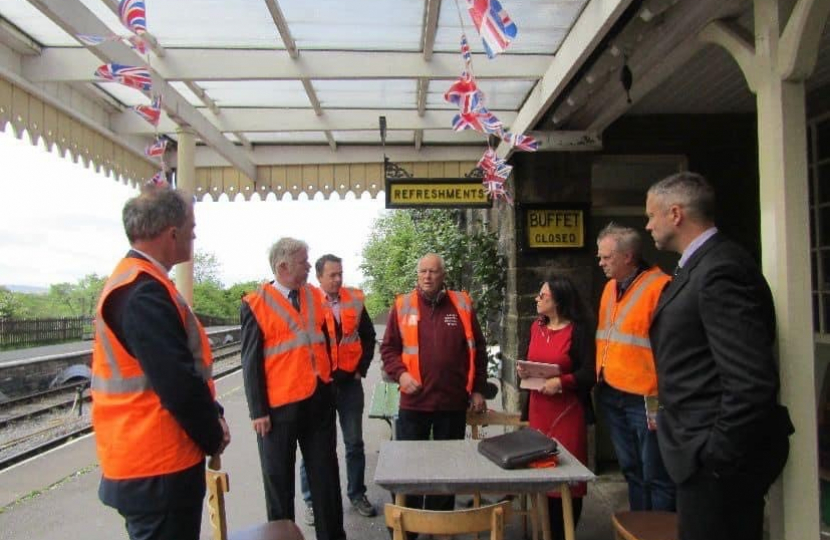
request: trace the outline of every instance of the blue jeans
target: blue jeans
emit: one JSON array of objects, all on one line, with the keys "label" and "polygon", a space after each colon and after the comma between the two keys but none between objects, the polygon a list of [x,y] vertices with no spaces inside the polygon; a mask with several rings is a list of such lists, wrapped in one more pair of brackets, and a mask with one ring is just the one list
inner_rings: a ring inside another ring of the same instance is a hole
[{"label": "blue jeans", "polygon": [[[346,452],[347,488],[347,497],[352,501],[358,499],[364,495],[367,489],[364,482],[365,462],[364,442],[362,435],[362,423],[364,404],[364,393],[362,385],[362,379],[348,378],[335,380],[335,403]],[[311,496],[304,462],[301,462],[300,475],[302,495],[306,503],[311,505]]]},{"label": "blue jeans", "polygon": [[632,511],[647,510],[675,511],[675,485],[668,475],[662,460],[659,450],[656,431],[650,431],[647,426],[644,397],[620,391],[606,384],[600,383],[596,388],[596,398],[610,431],[610,436],[623,474],[628,484],[630,507]]}]

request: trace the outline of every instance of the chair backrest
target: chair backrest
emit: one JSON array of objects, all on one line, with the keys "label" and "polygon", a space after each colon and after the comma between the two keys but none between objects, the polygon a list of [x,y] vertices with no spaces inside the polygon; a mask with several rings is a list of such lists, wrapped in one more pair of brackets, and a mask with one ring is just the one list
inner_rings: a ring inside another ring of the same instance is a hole
[{"label": "chair backrest", "polygon": [[439,535],[456,535],[476,533],[490,531],[490,540],[504,540],[504,523],[510,512],[510,501],[505,501],[500,503],[478,508],[450,511],[434,511],[409,508],[387,503],[385,507],[385,518],[387,526],[393,529],[393,540],[404,540],[406,532]]},{"label": "chair backrest", "polygon": [[519,413],[515,413],[499,411],[488,410],[480,413],[468,411],[466,415],[466,421],[467,425],[471,426],[471,434],[473,439],[481,439],[481,434],[480,427],[489,425],[521,427],[529,425],[527,421],[522,421]]},{"label": "chair backrest", "polygon": [[228,474],[221,471],[221,461],[218,456],[209,458],[206,478],[208,498],[207,502],[213,540],[303,540],[303,536],[296,524],[289,520],[283,520],[273,521],[247,528],[243,530],[228,533],[224,494],[229,491],[229,481]]}]

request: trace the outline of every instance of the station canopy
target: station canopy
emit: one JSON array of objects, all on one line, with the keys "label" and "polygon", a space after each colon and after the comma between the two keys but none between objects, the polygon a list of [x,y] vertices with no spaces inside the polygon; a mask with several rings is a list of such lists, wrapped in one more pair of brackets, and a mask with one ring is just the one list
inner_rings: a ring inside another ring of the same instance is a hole
[{"label": "station canopy", "polygon": [[[452,125],[458,106],[444,100],[444,94],[466,67],[460,52],[461,35],[466,35],[472,51],[472,69],[487,107],[512,133],[538,132],[543,150],[601,138],[602,130],[623,114],[665,112],[751,112],[755,103],[729,56],[697,40],[697,32],[712,19],[729,16],[751,28],[751,1],[603,0],[501,0],[519,33],[504,53],[489,59],[463,0],[146,0],[146,54],[141,54],[124,41],[112,38],[92,47],[78,36],[130,36],[119,18],[117,0],[0,0],[0,121],[118,176],[141,182],[157,168],[156,160],[143,156],[144,149],[158,137],[167,138],[174,149],[181,128],[194,132],[197,141],[196,164],[200,194],[309,193],[377,192],[383,188],[383,154],[416,176],[462,176],[470,171],[488,146],[488,136],[474,130],[454,131]],[[96,69],[107,63],[149,67],[152,89],[144,92],[95,77]],[[132,107],[151,104],[151,96],[160,96],[163,112],[156,128],[136,113]],[[696,88],[687,82],[666,91],[669,77],[707,83]],[[625,67],[633,74],[633,84],[627,93],[619,76]],[[502,158],[510,155],[510,147],[490,137]],[[166,158],[175,168],[174,152]]]}]

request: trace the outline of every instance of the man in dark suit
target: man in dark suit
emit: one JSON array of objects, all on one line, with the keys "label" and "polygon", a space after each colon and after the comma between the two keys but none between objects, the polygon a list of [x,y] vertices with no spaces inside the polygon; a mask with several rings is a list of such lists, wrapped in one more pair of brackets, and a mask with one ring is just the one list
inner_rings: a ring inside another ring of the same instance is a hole
[{"label": "man in dark suit", "polygon": [[667,177],[649,188],[646,205],[647,225],[657,248],[682,254],[675,277],[663,292],[653,317],[650,336],[657,366],[660,409],[658,416],[658,441],[667,470],[677,485],[679,540],[761,540],[763,533],[764,496],[785,465],[789,449],[788,435],[794,431],[785,407],[778,405],[779,373],[773,350],[775,335],[775,315],[771,293],[754,260],[746,251],[720,234],[714,225],[714,193],[708,182],[699,174],[684,172]]}]

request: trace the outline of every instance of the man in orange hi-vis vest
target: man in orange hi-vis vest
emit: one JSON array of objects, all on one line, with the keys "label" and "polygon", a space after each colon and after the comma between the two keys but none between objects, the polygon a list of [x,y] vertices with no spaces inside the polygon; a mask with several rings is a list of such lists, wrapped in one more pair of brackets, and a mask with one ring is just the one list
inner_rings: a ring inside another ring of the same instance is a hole
[{"label": "man in orange hi-vis vest", "polygon": [[[364,405],[364,393],[362,381],[365,377],[374,354],[376,334],[373,324],[364,306],[364,295],[361,290],[343,286],[343,272],[342,259],[332,254],[324,254],[315,263],[316,277],[325,296],[324,306],[329,347],[335,369],[332,375],[335,387],[335,403],[343,437],[347,475],[347,496],[353,508],[364,517],[376,516],[376,510],[366,496],[365,473],[365,456],[362,425]],[[301,489],[306,506],[304,516],[305,524],[314,525],[314,517],[310,491],[304,462],[300,468]]]},{"label": "man in orange hi-vis vest", "polygon": [[630,510],[654,510],[673,511],[675,507],[675,487],[666,470],[658,447],[655,422],[657,395],[657,377],[649,336],[651,320],[662,290],[671,279],[657,267],[649,267],[643,262],[641,234],[634,229],[610,223],[600,233],[597,240],[599,265],[609,279],[603,291],[598,317],[596,366],[598,382],[595,388],[597,403],[605,418],[618,461],[628,484]]},{"label": "man in orange hi-vis vest", "polygon": [[294,519],[295,457],[298,444],[305,463],[311,494],[317,540],[344,540],[343,513],[336,448],[334,387],[331,376],[335,367],[329,353],[322,291],[306,283],[310,267],[307,243],[285,236],[270,248],[269,260],[275,279],[260,285],[256,291],[244,297],[240,313],[241,324],[243,380],[253,428],[256,433],[263,476],[268,521]]},{"label": "man in orange hi-vis vest", "polygon": [[[428,254],[420,259],[417,269],[417,289],[398,296],[389,316],[381,350],[384,372],[399,384],[401,393],[399,414],[396,424],[396,439],[403,440],[439,440],[464,439],[467,408],[481,412],[486,409],[483,393],[486,387],[486,346],[469,296],[466,292],[446,290],[444,286],[445,269],[441,256]],[[429,510],[448,510],[454,508],[454,497],[436,495],[427,497],[407,496],[407,506],[419,508],[422,504]]]},{"label": "man in orange hi-vis vest", "polygon": [[124,518],[130,540],[199,540],[205,488],[205,456],[220,454],[230,442],[230,433],[217,403],[211,375],[211,349],[203,328],[167,275],[172,265],[190,260],[195,227],[193,203],[169,187],[146,186],[140,195],[129,200],[122,211],[123,223],[131,248],[112,273],[104,288],[96,310],[91,389],[93,400],[92,417],[102,477],[98,495],[104,504],[116,508]]}]

